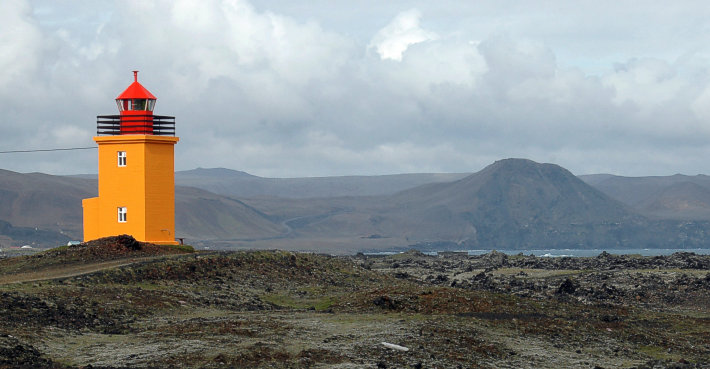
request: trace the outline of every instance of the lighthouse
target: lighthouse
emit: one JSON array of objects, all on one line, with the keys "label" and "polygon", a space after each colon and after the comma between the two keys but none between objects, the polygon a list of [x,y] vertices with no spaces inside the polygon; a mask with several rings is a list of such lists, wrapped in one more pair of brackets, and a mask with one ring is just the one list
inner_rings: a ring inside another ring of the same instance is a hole
[{"label": "lighthouse", "polygon": [[134,81],[116,99],[119,115],[97,115],[97,134],[93,139],[98,145],[98,197],[82,200],[83,213],[84,241],[127,233],[140,241],[158,244],[177,244],[174,232],[175,225],[174,157],[174,145],[180,140],[175,135],[175,118],[171,116],[161,116],[152,114],[157,98],[138,82],[138,71],[133,71]]}]

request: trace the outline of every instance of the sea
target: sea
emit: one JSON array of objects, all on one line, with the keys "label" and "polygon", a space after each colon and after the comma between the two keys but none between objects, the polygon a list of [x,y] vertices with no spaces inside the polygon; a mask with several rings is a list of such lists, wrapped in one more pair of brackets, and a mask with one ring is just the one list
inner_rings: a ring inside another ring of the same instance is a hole
[{"label": "sea", "polygon": [[[525,255],[534,255],[540,257],[594,257],[606,251],[607,253],[617,255],[630,255],[653,256],[670,255],[677,252],[687,252],[704,255],[710,255],[710,248],[671,249],[642,248],[644,249],[517,249],[513,250],[499,249],[496,251],[511,255],[516,255],[521,253]],[[457,252],[466,253],[469,255],[482,255],[494,251],[489,249],[479,249],[477,250],[452,250],[448,252]],[[399,252],[373,252],[364,254],[371,255],[391,255],[401,253]],[[425,251],[424,254],[431,255],[438,255],[437,251]]]}]

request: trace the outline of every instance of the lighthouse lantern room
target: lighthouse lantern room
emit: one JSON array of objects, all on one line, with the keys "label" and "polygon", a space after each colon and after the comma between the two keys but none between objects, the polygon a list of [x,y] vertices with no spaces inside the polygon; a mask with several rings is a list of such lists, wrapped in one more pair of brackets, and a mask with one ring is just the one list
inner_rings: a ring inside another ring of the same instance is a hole
[{"label": "lighthouse lantern room", "polygon": [[153,111],[157,98],[138,82],[137,76],[138,72],[134,71],[134,82],[116,98],[120,115],[103,115],[97,117],[97,134],[94,138],[98,145],[99,166],[98,197],[83,199],[84,241],[121,234],[129,234],[141,241],[162,244],[176,244],[174,232],[174,145],[180,140],[175,135],[175,117],[154,115]]},{"label": "lighthouse lantern room", "polygon": [[122,93],[116,99],[120,114],[121,126],[121,134],[130,134],[139,133],[152,134],[152,114],[156,99],[154,96],[137,81],[137,77],[138,71],[133,71],[134,75],[134,82]]}]

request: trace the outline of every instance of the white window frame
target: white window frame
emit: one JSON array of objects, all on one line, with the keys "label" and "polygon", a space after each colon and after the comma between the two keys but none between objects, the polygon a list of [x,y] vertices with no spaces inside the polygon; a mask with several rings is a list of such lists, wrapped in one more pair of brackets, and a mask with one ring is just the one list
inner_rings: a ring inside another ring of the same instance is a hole
[{"label": "white window frame", "polygon": [[118,167],[126,167],[127,163],[127,155],[126,151],[117,151],[117,161]]},{"label": "white window frame", "polygon": [[117,208],[118,214],[118,222],[121,223],[126,223],[127,221],[127,208],[125,207],[119,207]]}]

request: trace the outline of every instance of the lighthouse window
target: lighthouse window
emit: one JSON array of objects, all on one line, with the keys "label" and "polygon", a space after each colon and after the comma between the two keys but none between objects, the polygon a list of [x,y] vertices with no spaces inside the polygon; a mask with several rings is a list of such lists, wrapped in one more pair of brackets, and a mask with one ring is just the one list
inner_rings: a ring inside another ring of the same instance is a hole
[{"label": "lighthouse window", "polygon": [[125,207],[118,207],[118,221],[119,223],[123,223],[127,222],[127,208]]},{"label": "lighthouse window", "polygon": [[116,99],[117,105],[120,112],[127,111],[153,111],[156,100],[152,99]]},{"label": "lighthouse window", "polygon": [[142,110],[140,111],[146,110],[146,104],[147,100],[145,99],[134,99],[133,101],[133,105],[132,110]]},{"label": "lighthouse window", "polygon": [[117,154],[118,166],[121,167],[125,167],[127,162],[127,158],[126,153],[125,151],[118,151]]}]

